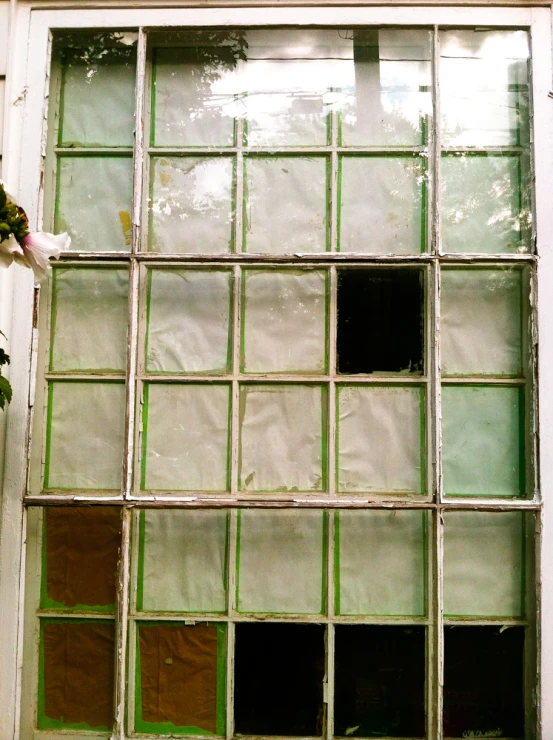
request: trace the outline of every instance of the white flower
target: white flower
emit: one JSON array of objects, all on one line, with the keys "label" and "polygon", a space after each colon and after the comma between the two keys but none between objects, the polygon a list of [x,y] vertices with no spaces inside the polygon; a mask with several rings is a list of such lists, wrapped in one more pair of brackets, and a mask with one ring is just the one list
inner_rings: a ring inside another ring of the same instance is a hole
[{"label": "white flower", "polygon": [[21,255],[14,255],[14,259],[19,263],[31,268],[34,273],[36,283],[40,282],[46,275],[50,267],[49,259],[52,258],[58,259],[61,252],[67,250],[71,244],[71,240],[67,233],[56,235],[45,232],[36,232],[25,235],[23,242]]},{"label": "white flower", "polygon": [[23,250],[13,235],[12,233],[6,240],[0,242],[0,266],[5,267],[9,267],[14,260],[18,261],[24,257]]}]

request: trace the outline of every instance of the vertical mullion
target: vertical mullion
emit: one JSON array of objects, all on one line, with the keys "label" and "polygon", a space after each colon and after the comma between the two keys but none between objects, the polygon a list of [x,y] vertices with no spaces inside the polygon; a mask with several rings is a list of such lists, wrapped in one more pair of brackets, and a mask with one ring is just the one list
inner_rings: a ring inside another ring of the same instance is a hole
[{"label": "vertical mullion", "polygon": [[335,653],[335,623],[329,622],[326,628],[326,673],[323,699],[326,703],[326,730],[323,728],[326,740],[332,740],[334,733],[334,695]]},{"label": "vertical mullion", "polygon": [[227,581],[227,614],[229,618],[227,623],[226,646],[226,682],[225,686],[226,726],[226,739],[230,740],[234,735],[234,666],[235,644],[235,624],[232,618],[236,615],[237,551],[237,545],[238,511],[234,509],[229,512],[228,527],[228,555],[227,560],[228,564]]},{"label": "vertical mullion", "polygon": [[122,511],[122,527],[121,550],[118,568],[117,599],[116,626],[115,677],[115,717],[113,738],[124,740],[125,736],[126,672],[128,617],[129,571],[131,510],[125,507]]},{"label": "vertical mullion", "polygon": [[440,54],[438,26],[434,26],[433,33],[432,56],[432,110],[433,120],[431,142],[431,154],[430,158],[431,172],[431,192],[430,196],[432,225],[431,230],[431,249],[434,254],[442,254],[441,233],[440,192],[441,139],[440,102],[439,65]]}]

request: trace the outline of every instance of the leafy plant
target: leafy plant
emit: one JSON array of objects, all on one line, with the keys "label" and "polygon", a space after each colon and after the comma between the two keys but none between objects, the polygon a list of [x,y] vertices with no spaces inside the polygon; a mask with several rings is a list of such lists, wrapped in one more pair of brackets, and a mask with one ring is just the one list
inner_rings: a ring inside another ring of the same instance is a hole
[{"label": "leafy plant", "polygon": [[[0,409],[4,409],[6,402],[9,403],[12,397],[12,389],[8,379],[3,376],[1,369],[3,365],[9,365],[10,361],[10,358],[2,348],[0,348]],[[5,336],[0,330],[0,334],[5,338]]]}]

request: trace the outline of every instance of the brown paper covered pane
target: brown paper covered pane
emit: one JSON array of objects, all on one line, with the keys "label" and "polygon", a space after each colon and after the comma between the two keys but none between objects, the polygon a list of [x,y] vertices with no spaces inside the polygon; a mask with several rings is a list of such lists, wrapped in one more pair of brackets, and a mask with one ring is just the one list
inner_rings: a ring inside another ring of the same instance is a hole
[{"label": "brown paper covered pane", "polygon": [[121,517],[119,507],[104,507],[50,508],[45,511],[46,591],[42,606],[62,606],[70,608],[80,605],[95,607],[107,607],[115,604],[116,588],[115,584],[121,535]]},{"label": "brown paper covered pane", "polygon": [[188,727],[216,733],[217,727],[217,627],[205,625],[186,626],[160,625],[150,626],[140,626],[140,657],[142,721],[150,723],[171,723],[176,727]]},{"label": "brown paper covered pane", "polygon": [[54,622],[45,624],[42,631],[43,649],[44,714],[39,717],[39,727],[45,729],[52,728],[52,721],[66,725],[85,724],[92,728],[111,728],[113,721],[114,660],[115,633],[114,623],[93,621],[88,623]]}]

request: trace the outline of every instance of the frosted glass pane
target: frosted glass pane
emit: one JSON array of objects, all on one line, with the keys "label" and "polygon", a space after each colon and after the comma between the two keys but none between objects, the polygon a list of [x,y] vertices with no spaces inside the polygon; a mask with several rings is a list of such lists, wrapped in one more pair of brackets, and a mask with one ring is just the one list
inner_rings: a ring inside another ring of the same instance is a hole
[{"label": "frosted glass pane", "polygon": [[425,611],[424,599],[425,567],[425,513],[418,511],[340,511],[339,516],[337,574],[337,613],[356,615],[423,615]]},{"label": "frosted glass pane", "polygon": [[417,254],[421,252],[423,220],[422,215],[422,196],[423,176],[422,161],[418,158],[384,157],[342,157],[341,162],[340,231],[340,252],[348,251],[381,254]]},{"label": "frosted glass pane", "polygon": [[263,491],[273,490],[290,491],[323,490],[323,470],[322,403],[324,390],[319,386],[279,385],[247,385],[241,388],[240,407],[241,431],[240,486],[242,490]]},{"label": "frosted glass pane", "polygon": [[69,382],[58,382],[50,384],[48,444],[45,488],[78,489],[120,489],[121,484],[125,418],[125,385],[121,383]]},{"label": "frosted glass pane", "polygon": [[203,158],[199,157],[165,157],[152,159],[152,186],[150,210],[150,250],[164,252],[203,253],[225,253],[230,251],[232,240],[233,210],[231,201],[233,172],[232,158],[220,157]]},{"label": "frosted glass pane", "polygon": [[56,232],[67,231],[72,239],[71,249],[75,251],[129,251],[131,247],[132,230],[131,217],[133,177],[133,158],[97,157],[79,157],[67,156],[58,158],[58,199],[56,211],[55,228]]},{"label": "frosted glass pane", "polygon": [[267,158],[253,157],[246,161],[245,248],[248,252],[290,254],[297,252],[322,252],[326,250],[326,158],[311,158],[275,157]]},{"label": "frosted glass pane", "polygon": [[355,69],[354,84],[346,89],[342,115],[341,137],[344,146],[369,145],[387,146],[392,145],[419,145],[424,143],[424,119],[431,115],[431,36],[427,30],[357,29],[352,32]]},{"label": "frosted glass pane", "polygon": [[505,374],[518,375],[521,370],[521,271],[487,270],[442,270],[440,326],[441,330],[442,374],[447,375]]},{"label": "frosted glass pane", "polygon": [[449,615],[518,617],[523,615],[522,590],[523,534],[523,514],[519,512],[492,513],[486,512],[450,512],[444,514],[444,613]]},{"label": "frosted glass pane", "polygon": [[423,474],[421,455],[421,429],[423,420],[422,393],[420,388],[394,387],[346,387],[338,389],[338,491],[343,492],[353,491],[361,492],[421,493]]},{"label": "frosted glass pane", "polygon": [[[234,138],[235,99],[232,81],[234,73],[235,61],[232,54],[233,46],[237,47],[240,32],[233,31],[215,35],[221,37],[221,46],[193,46],[186,48],[159,48],[154,51],[154,129],[152,139],[156,146],[231,146]],[[201,44],[201,34],[198,34],[198,43]],[[225,40],[232,43],[224,44],[224,37],[229,37]],[[231,40],[233,36],[236,40],[234,45]]]},{"label": "frosted glass pane", "polygon": [[294,613],[321,613],[323,609],[324,514],[320,511],[244,511],[240,511],[238,553],[238,584],[237,591],[238,611],[245,612]]},{"label": "frosted glass pane", "polygon": [[286,146],[323,145],[327,143],[326,118],[333,95],[329,92],[331,87],[340,88],[351,84],[353,77],[351,41],[335,30],[317,30],[309,29],[293,30],[261,29],[247,32],[248,48],[247,52],[248,60],[244,68],[245,88],[247,93],[243,100],[246,110],[247,143],[251,146]]},{"label": "frosted glass pane", "polygon": [[451,155],[442,157],[441,170],[442,194],[441,198],[442,214],[442,239],[444,252],[491,253],[519,253],[528,251],[525,234],[530,223],[530,212],[521,206],[519,159],[515,156],[487,156]]},{"label": "frosted glass pane", "polygon": [[227,513],[219,511],[191,511],[178,510],[158,511],[146,510],[143,514],[143,581],[139,586],[142,590],[142,604],[138,607],[147,611],[222,612],[226,609],[226,557]]},{"label": "frosted glass pane", "polygon": [[151,372],[223,372],[227,370],[229,359],[229,325],[232,273],[228,271],[152,270],[150,274],[147,349],[147,370]]},{"label": "frosted glass pane", "polygon": [[64,268],[55,268],[53,287],[51,369],[60,371],[81,370],[103,370],[124,371],[126,364],[128,305],[128,269]]},{"label": "frosted glass pane", "polygon": [[446,494],[496,496],[519,496],[523,489],[521,422],[523,406],[521,391],[517,388],[503,387],[462,387],[444,386],[442,390],[442,415],[443,469],[444,490]]},{"label": "frosted glass pane", "polygon": [[326,288],[325,271],[259,271],[247,270],[245,274],[245,293],[243,327],[244,334],[243,363],[245,372],[323,372],[325,367],[326,321]]},{"label": "frosted glass pane", "polygon": [[108,47],[109,37],[103,45],[100,39],[95,47],[92,37],[90,46],[79,49],[65,50],[62,74],[62,90],[60,98],[60,144],[64,146],[133,146],[137,33],[125,33],[125,46],[117,47]]},{"label": "frosted glass pane", "polygon": [[528,34],[524,31],[491,31],[454,30],[440,32],[441,57],[440,62],[440,106],[442,121],[442,143],[446,145],[483,147],[520,144],[528,125],[529,100],[528,85],[529,53]]},{"label": "frosted glass pane", "polygon": [[148,490],[226,490],[228,485],[228,448],[229,436],[228,427],[230,394],[228,385],[188,384],[184,385],[162,384],[149,384],[147,388],[147,399],[145,445],[143,456],[143,480],[142,487]]}]

